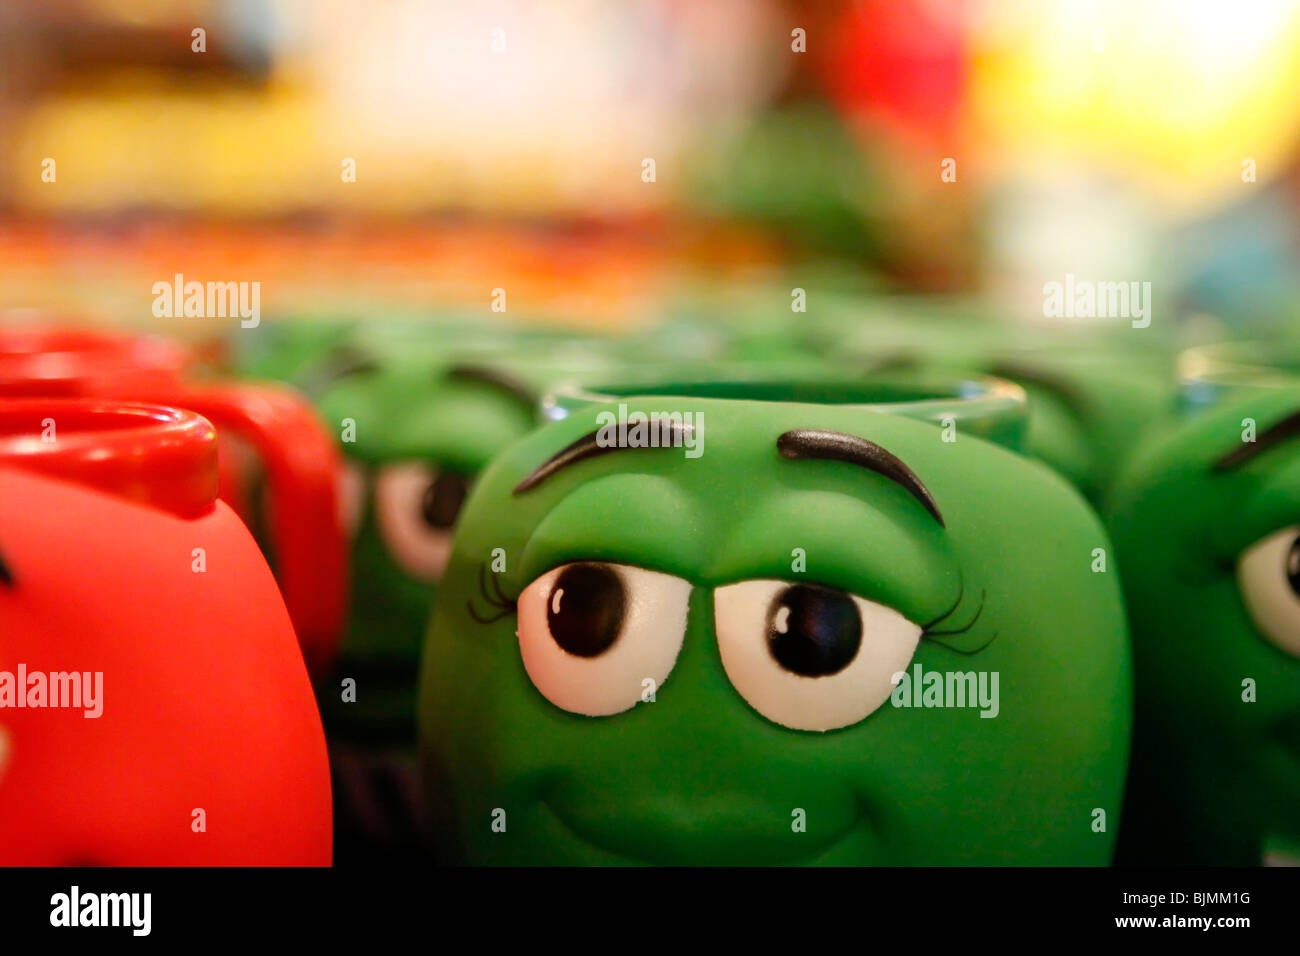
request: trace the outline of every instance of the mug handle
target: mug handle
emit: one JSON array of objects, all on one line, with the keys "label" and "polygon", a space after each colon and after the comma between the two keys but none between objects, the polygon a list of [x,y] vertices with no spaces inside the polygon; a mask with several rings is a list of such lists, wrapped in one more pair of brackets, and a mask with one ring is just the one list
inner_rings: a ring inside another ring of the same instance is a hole
[{"label": "mug handle", "polygon": [[[218,381],[187,385],[179,403],[213,422],[220,436],[224,430],[254,448],[268,476],[271,539],[278,567],[274,570],[310,674],[317,675],[327,670],[338,653],[348,594],[347,556],[340,516],[338,480],[342,462],[336,445],[306,401],[291,390],[279,386]],[[219,444],[223,483],[233,475],[231,452]]]}]

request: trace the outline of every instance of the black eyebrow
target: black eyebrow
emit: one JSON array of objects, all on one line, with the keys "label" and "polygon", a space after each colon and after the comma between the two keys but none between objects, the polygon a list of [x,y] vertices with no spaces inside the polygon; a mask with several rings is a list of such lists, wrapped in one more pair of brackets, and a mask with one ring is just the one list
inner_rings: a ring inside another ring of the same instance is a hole
[{"label": "black eyebrow", "polygon": [[683,423],[667,422],[662,425],[672,431],[669,440],[656,446],[613,444],[600,444],[597,439],[603,429],[598,429],[578,439],[549,458],[515,486],[513,494],[517,495],[531,490],[562,469],[587,459],[614,452],[658,448],[682,447],[686,437],[694,433],[694,427]]},{"label": "black eyebrow", "polygon": [[14,585],[14,579],[12,573],[4,560],[3,554],[0,554],[0,584],[11,589]]},{"label": "black eyebrow", "polygon": [[884,448],[868,440],[844,433],[815,429],[800,429],[784,432],[777,440],[777,450],[786,459],[818,459],[840,461],[864,467],[898,483],[923,505],[942,527],[947,527],[935,500],[920,478],[902,461]]},{"label": "black eyebrow", "polygon": [[448,370],[447,375],[448,380],[480,383],[495,387],[527,405],[531,409],[538,405],[541,396],[536,391],[515,377],[492,368],[469,365],[457,365]]},{"label": "black eyebrow", "polygon": [[1230,470],[1239,466],[1259,455],[1284,442],[1300,435],[1300,411],[1297,411],[1271,426],[1257,436],[1254,442],[1245,442],[1214,462],[1212,470],[1218,472]]}]

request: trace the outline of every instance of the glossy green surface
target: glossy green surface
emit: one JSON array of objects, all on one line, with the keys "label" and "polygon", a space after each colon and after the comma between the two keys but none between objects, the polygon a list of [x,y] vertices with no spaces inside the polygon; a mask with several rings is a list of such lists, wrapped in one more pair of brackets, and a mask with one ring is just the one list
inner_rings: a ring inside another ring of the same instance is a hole
[{"label": "glossy green surface", "polygon": [[[424,630],[455,529],[455,494],[439,504],[439,478],[450,478],[467,488],[498,451],[537,426],[539,394],[555,379],[582,367],[600,367],[604,360],[591,352],[571,353],[567,361],[556,362],[501,348],[488,351],[448,349],[441,359],[418,353],[392,356],[336,379],[319,397],[320,413],[339,436],[348,467],[349,507],[353,529],[351,610],[337,672],[358,679],[357,701],[344,703],[334,694],[321,695],[328,727],[336,736],[358,734],[365,740],[412,741],[416,668]],[[434,512],[451,508],[452,523],[430,519],[430,502]]]},{"label": "glossy green surface", "polygon": [[1012,383],[983,377],[966,377],[950,374],[850,374],[829,368],[820,362],[807,361],[799,363],[731,363],[693,368],[621,368],[614,378],[585,376],[563,383],[541,400],[547,420],[556,420],[587,406],[611,402],[631,394],[669,398],[742,399],[850,406],[895,414],[955,429],[1020,452],[1025,448],[1030,421],[1024,390]]},{"label": "glossy green surface", "polygon": [[[1105,510],[1121,563],[1133,631],[1137,694],[1135,743],[1121,855],[1128,862],[1254,865],[1272,850],[1300,847],[1300,647],[1286,642],[1293,626],[1300,632],[1300,601],[1285,545],[1300,522],[1300,442],[1290,438],[1269,444],[1267,430],[1300,410],[1300,386],[1248,389],[1149,439],[1129,464]],[[1242,588],[1247,577],[1276,597],[1278,609],[1271,629],[1260,624],[1259,607]],[[1254,545],[1274,534],[1282,535],[1283,551],[1249,566],[1242,560]],[[1225,456],[1249,447],[1260,452],[1233,467],[1215,467]],[[1256,444],[1244,444],[1248,420],[1255,422]]]},{"label": "glossy green surface", "polygon": [[[1173,356],[1150,331],[1113,326],[1102,329],[1067,329],[998,322],[962,300],[900,304],[897,300],[882,299],[864,303],[860,326],[850,331],[840,329],[838,341],[828,352],[838,363],[866,371],[901,368],[998,376],[1020,384],[1029,395],[1029,430],[1024,451],[1062,473],[1093,502],[1101,500],[1124,458],[1151,424],[1162,419],[1174,408],[1176,387]],[[840,309],[838,322],[847,322]]]},{"label": "glossy green surface", "polygon": [[[419,648],[454,530],[454,522],[431,522],[424,506],[441,476],[467,487],[496,452],[537,425],[539,396],[557,377],[604,367],[609,359],[579,336],[550,328],[512,328],[482,317],[450,313],[438,316],[307,316],[266,323],[237,340],[240,370],[247,375],[291,382],[311,394],[329,430],[338,437],[346,465],[343,486],[345,522],[352,532],[349,616],[335,673],[321,686],[320,701],[331,741],[351,741],[369,749],[413,746],[415,686]],[[344,700],[340,683],[345,677],[356,681],[355,700]],[[454,509],[454,494],[439,510]]]},{"label": "glossy green surface", "polygon": [[[357,679],[357,701],[344,703],[336,692],[321,694],[328,729],[335,737],[358,735],[363,742],[413,742],[414,687],[421,636],[441,576],[437,553],[449,549],[454,527],[429,523],[422,506],[439,474],[455,473],[469,483],[501,447],[530,430],[537,421],[533,403],[493,384],[456,377],[452,363],[398,362],[340,378],[319,397],[319,410],[336,434],[343,435],[350,422],[352,440],[340,443],[348,464],[348,507],[354,532],[351,560],[352,583],[349,619],[336,672]],[[413,466],[422,480],[389,484],[388,479]]]},{"label": "glossy green surface", "polygon": [[[487,468],[466,506],[425,645],[420,695],[421,759],[435,835],[446,858],[478,863],[1106,864],[1111,860],[1128,749],[1131,681],[1119,584],[1115,572],[1093,573],[1094,549],[1110,547],[1101,526],[1074,490],[1042,466],[965,434],[948,443],[934,425],[849,406],[633,396],[633,408],[693,411],[706,422],[703,452],[689,459],[681,448],[625,449],[576,462],[521,494],[515,487],[541,463],[594,428],[605,406],[585,407],[516,443]],[[928,671],[998,673],[1002,694],[996,718],[969,708],[896,708],[889,699],[860,721],[826,732],[792,730],[764,716],[737,691],[721,661],[714,614],[717,588],[754,578],[816,584],[892,609],[915,623],[961,621],[961,634],[923,636],[911,660]],[[540,693],[522,662],[516,609],[488,624],[492,590],[514,598],[545,572],[569,563],[595,561],[647,569],[687,582],[690,597],[680,654],[654,699],[612,716],[588,717],[562,709]],[[928,487],[947,524],[942,527],[906,489],[875,472],[842,461],[785,459],[776,450],[777,437],[792,429],[824,429],[869,439],[901,458]],[[489,571],[495,548],[507,565],[499,575]],[[806,553],[806,570],[794,569],[793,549]],[[791,823],[801,810],[807,819],[803,833]]]}]

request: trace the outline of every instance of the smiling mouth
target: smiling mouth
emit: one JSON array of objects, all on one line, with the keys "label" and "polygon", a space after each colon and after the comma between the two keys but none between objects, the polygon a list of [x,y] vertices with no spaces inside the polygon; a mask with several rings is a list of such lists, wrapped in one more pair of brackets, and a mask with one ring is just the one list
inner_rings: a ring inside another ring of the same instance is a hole
[{"label": "smiling mouth", "polygon": [[[652,857],[635,854],[592,835],[570,817],[560,811],[554,801],[544,798],[540,805],[574,841],[624,863],[657,866],[674,866],[707,865],[711,866],[778,865],[794,866],[813,862],[845,842],[858,831],[865,818],[860,812],[846,825],[827,838],[818,841],[806,852],[801,847],[799,853],[763,855],[760,859],[734,859],[734,853],[721,851],[704,859],[694,861],[668,857]],[[755,841],[763,839],[756,834]]]}]

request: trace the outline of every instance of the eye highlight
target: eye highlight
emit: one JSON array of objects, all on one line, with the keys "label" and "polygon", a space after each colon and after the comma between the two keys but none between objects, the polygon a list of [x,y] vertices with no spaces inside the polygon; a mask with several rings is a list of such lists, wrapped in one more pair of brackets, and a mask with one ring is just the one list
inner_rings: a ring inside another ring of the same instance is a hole
[{"label": "eye highlight", "polygon": [[1237,578],[1244,603],[1255,625],[1267,640],[1290,655],[1300,657],[1300,527],[1292,526],[1270,534],[1245,550],[1238,559]]},{"label": "eye highlight", "polygon": [[522,659],[529,678],[546,699],[564,710],[588,716],[605,716],[631,709],[648,689],[657,690],[668,677],[680,652],[686,629],[690,584],[680,578],[628,565],[597,562],[581,562],[560,566],[538,577],[522,591],[518,603],[518,636]]},{"label": "eye highlight", "polygon": [[454,471],[437,469],[423,462],[414,461],[392,464],[381,469],[375,481],[375,506],[380,533],[395,562],[411,576],[424,581],[436,581],[440,579],[451,552],[453,528],[468,491],[470,480],[466,475]]},{"label": "eye highlight", "polygon": [[894,610],[840,590],[818,585],[758,579],[721,587],[715,591],[715,625],[722,662],[731,683],[754,709],[771,721],[796,730],[827,731],[856,723],[877,709],[892,692],[891,675],[907,668],[923,630]]}]

